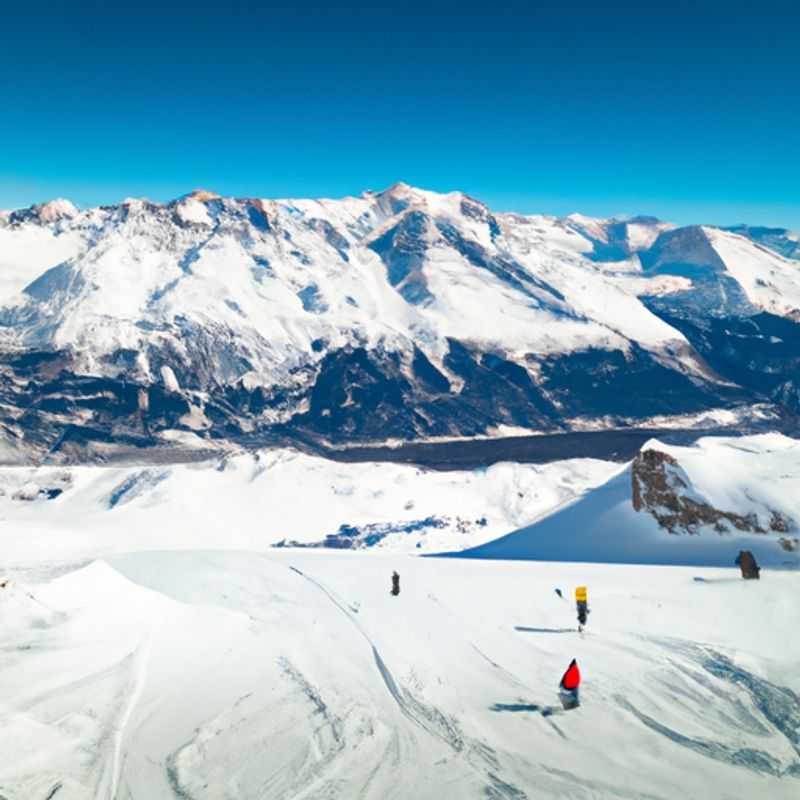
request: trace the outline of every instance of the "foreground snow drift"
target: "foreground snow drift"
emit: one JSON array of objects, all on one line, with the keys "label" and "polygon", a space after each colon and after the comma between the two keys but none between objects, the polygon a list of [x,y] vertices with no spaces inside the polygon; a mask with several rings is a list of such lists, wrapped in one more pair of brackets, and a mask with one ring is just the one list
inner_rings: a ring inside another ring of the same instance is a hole
[{"label": "foreground snow drift", "polygon": [[[220,552],[138,553],[97,562],[40,585],[20,583],[0,592],[0,695],[2,699],[0,794],[8,800],[102,798],[442,798],[796,797],[800,787],[800,608],[796,601],[797,575],[767,572],[758,584],[740,582],[731,570],[475,562],[371,555],[274,551],[269,554]],[[581,709],[566,713],[557,708],[557,681],[572,657],[577,657],[584,675]],[[569,598],[576,584],[589,585],[590,628],[583,638],[574,631],[573,604],[557,597],[556,586]],[[391,570],[401,572],[401,596],[388,595]]]}]

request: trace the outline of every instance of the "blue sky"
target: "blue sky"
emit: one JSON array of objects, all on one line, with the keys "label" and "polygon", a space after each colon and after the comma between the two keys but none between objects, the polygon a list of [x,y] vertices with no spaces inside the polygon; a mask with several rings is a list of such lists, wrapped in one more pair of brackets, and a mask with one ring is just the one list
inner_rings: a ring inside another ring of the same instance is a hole
[{"label": "blue sky", "polygon": [[644,2],[569,3],[494,2],[472,11],[465,2],[274,5],[267,2],[174,2],[118,4],[44,1],[3,8],[0,42],[0,207],[17,207],[62,195],[82,206],[115,202],[132,195],[164,200],[201,186],[226,194],[266,196],[335,196],[382,188],[398,180],[437,190],[463,189],[498,209],[564,214],[574,210],[596,215],[651,213],[680,222],[759,223],[800,228],[800,11],[787,0],[767,0],[754,4],[673,0],[656,8]]}]

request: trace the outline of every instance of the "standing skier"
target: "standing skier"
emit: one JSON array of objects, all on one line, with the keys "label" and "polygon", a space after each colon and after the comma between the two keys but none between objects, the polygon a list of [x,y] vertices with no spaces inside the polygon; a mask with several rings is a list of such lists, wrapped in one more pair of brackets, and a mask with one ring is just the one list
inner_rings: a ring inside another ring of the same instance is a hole
[{"label": "standing skier", "polygon": [[400,592],[400,576],[395,570],[392,575],[392,583],[391,594],[394,596],[398,596]]},{"label": "standing skier", "polygon": [[586,586],[578,586],[575,591],[578,625],[578,631],[582,632],[587,622],[587,616],[589,612],[588,607],[588,595]]},{"label": "standing skier", "polygon": [[578,707],[580,703],[579,698],[579,688],[581,680],[581,676],[576,659],[573,659],[562,677],[559,686],[559,696],[564,710],[570,710]]},{"label": "standing skier", "polygon": [[760,569],[752,552],[748,550],[744,550],[739,552],[735,562],[740,568],[743,579],[760,579]]}]

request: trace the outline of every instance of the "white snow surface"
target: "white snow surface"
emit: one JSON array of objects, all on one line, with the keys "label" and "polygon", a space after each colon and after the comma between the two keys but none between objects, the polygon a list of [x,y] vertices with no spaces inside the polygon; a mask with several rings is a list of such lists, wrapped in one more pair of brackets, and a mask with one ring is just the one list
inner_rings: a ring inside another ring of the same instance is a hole
[{"label": "white snow surface", "polygon": [[[8,800],[63,797],[69,800],[226,800],[291,798],[521,800],[525,798],[796,798],[800,783],[800,661],[798,571],[774,568],[754,535],[747,542],[764,566],[760,581],[742,581],[730,563],[741,543],[737,537],[670,536],[630,510],[630,476],[622,466],[584,460],[536,467],[505,464],[470,473],[436,473],[390,464],[342,465],[286,451],[226,456],[221,462],[155,467],[3,468],[0,472],[4,580],[0,580],[0,795]],[[694,448],[648,443],[677,457],[693,488],[721,502],[733,497],[771,505],[785,493],[796,505],[799,443],[772,436],[702,439]],[[418,519],[426,514],[488,520],[486,527],[392,534],[372,549],[352,552],[269,547],[286,535],[313,542],[339,525]],[[485,546],[515,544],[505,558],[536,558],[540,561],[413,557],[406,549],[466,546],[537,515],[548,515],[532,528]],[[583,673],[580,708],[564,712],[558,701],[558,680],[573,657]],[[586,632],[576,632],[573,591],[588,585],[590,614]],[[653,566],[656,561],[688,559],[693,567]],[[390,575],[400,573],[401,594],[390,596]],[[624,560],[638,565],[577,562]]]},{"label": "white snow surface", "polygon": [[[490,540],[534,520],[606,480],[620,465],[592,459],[576,459],[541,465],[503,463],[471,472],[435,472],[411,466],[383,463],[345,464],[283,450],[226,457],[218,461],[166,466],[0,468],[0,514],[4,521],[4,563],[25,562],[47,556],[63,559],[98,557],[133,549],[218,547],[264,549],[283,540],[311,545],[338,531],[340,526],[388,526],[396,529],[374,544],[373,548],[413,552],[433,552],[471,547]],[[46,499],[47,490],[62,490],[55,499]]]},{"label": "white snow surface", "polygon": [[[195,551],[135,553],[86,564],[17,572],[10,588],[0,589],[0,695],[2,699],[0,791],[7,800],[129,798],[136,800],[279,798],[509,798],[796,798],[800,779],[800,604],[796,603],[797,574],[773,572],[756,584],[740,581],[731,570],[463,561],[349,553]],[[583,673],[580,708],[564,713],[557,700],[558,679],[573,657]],[[576,585],[588,585],[591,615],[586,633],[576,634],[572,596]],[[401,573],[401,595],[389,596],[391,570]]]},{"label": "white snow surface", "polygon": [[710,228],[703,228],[713,248],[724,262],[728,271],[741,286],[749,300],[758,307],[773,314],[800,319],[800,270],[796,261],[785,258],[737,234]]},{"label": "white snow surface", "polygon": [[0,226],[0,303],[14,302],[17,295],[39,275],[43,272],[78,255],[86,247],[78,231],[53,232],[52,228],[30,225],[13,228]]}]

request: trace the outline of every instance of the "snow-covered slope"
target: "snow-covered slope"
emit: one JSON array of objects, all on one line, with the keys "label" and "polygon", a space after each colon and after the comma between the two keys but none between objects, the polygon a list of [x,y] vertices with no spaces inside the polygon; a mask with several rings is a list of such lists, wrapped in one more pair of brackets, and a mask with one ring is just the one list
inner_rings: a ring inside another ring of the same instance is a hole
[{"label": "snow-covered slope", "polygon": [[691,447],[674,447],[653,440],[627,469],[557,512],[532,525],[469,551],[466,556],[485,558],[555,560],[598,562],[730,565],[740,549],[751,549],[760,564],[800,566],[800,442],[777,434],[748,437],[705,437]]},{"label": "snow-covered slope", "polygon": [[800,320],[800,265],[764,247],[755,247],[747,238],[728,232],[710,229],[708,235],[714,249],[725,264],[728,271],[742,288],[750,301],[759,308],[777,315],[789,317]]},{"label": "snow-covered slope", "polygon": [[31,563],[46,557],[67,561],[153,548],[331,548],[427,554],[458,551],[476,557],[729,566],[740,548],[751,549],[765,565],[800,565],[800,445],[796,439],[771,434],[745,437],[704,437],[692,446],[674,446],[651,440],[629,465],[583,458],[538,465],[499,463],[485,470],[440,472],[392,463],[345,464],[284,450],[221,457],[193,464],[112,467],[0,468],[0,512],[5,522],[6,565]]},{"label": "snow-covered slope", "polygon": [[533,520],[606,480],[620,465],[592,459],[577,459],[537,466],[503,463],[472,472],[432,472],[409,466],[384,463],[343,464],[281,450],[254,454],[245,454],[196,464],[137,467],[0,468],[0,514],[4,521],[4,563],[30,561],[44,554],[66,560],[146,548],[249,547],[262,550],[278,545],[384,549],[422,553],[470,547],[492,539]]},{"label": "snow-covered slope", "polygon": [[64,200],[9,214],[0,219],[0,371],[0,420],[7,434],[42,450],[80,447],[86,440],[149,444],[157,430],[192,430],[209,437],[242,439],[263,434],[353,440],[481,434],[501,424],[537,431],[570,429],[575,418],[595,418],[610,426],[657,415],[689,413],[766,401],[784,403],[777,388],[794,367],[790,358],[746,384],[729,378],[725,362],[710,358],[695,327],[715,315],[768,313],[781,321],[795,318],[800,299],[797,265],[743,236],[704,227],[679,229],[645,216],[622,221],[497,214],[463,193],[438,194],[399,184],[385,191],[337,200],[271,200],[224,198],[201,190],[164,205],[138,200],[79,212]]},{"label": "snow-covered slope", "polygon": [[[475,562],[281,551],[264,554],[219,552],[137,553],[77,568],[54,580],[19,580],[0,592],[0,695],[3,699],[0,793],[9,800],[127,798],[141,800],[342,797],[354,800],[457,797],[463,800],[545,798],[796,798],[800,780],[800,651],[796,631],[800,621],[795,574],[768,573],[757,585],[743,583],[729,570]],[[557,680],[574,656],[583,672],[580,708],[565,713],[558,703]],[[575,633],[572,590],[588,584],[591,615],[586,635]],[[401,596],[389,596],[389,576],[395,568],[401,575]]]},{"label": "snow-covered slope", "polygon": [[[0,741],[0,796],[12,800],[42,797],[229,800],[244,798],[501,798],[740,797],[795,798],[800,781],[800,606],[796,601],[797,571],[773,568],[783,561],[799,564],[794,527],[800,511],[800,444],[782,436],[704,439],[692,448],[649,443],[631,467],[587,460],[532,466],[502,464],[469,473],[438,473],[392,464],[339,464],[288,451],[242,454],[197,464],[132,467],[3,468],[0,472],[3,566],[0,576]],[[584,673],[580,708],[566,712],[558,705],[558,678],[574,656]],[[413,558],[413,554],[478,544],[542,516],[534,526],[468,551],[473,558]],[[764,568],[759,582],[743,582],[730,564],[741,546],[753,550]],[[577,585],[589,585],[589,630],[578,636],[572,594]],[[742,521],[764,532],[714,529]],[[391,572],[400,573],[400,597],[389,595]],[[355,547],[356,553],[301,547],[323,543],[330,547]],[[626,561],[636,566],[553,561]],[[650,564],[695,564],[691,569]]]},{"label": "snow-covered slope", "polygon": [[57,231],[50,226],[35,224],[15,226],[3,225],[0,220],[0,302],[5,303],[12,301],[37,277],[45,271],[78,255],[85,247],[83,238],[78,230]]}]

